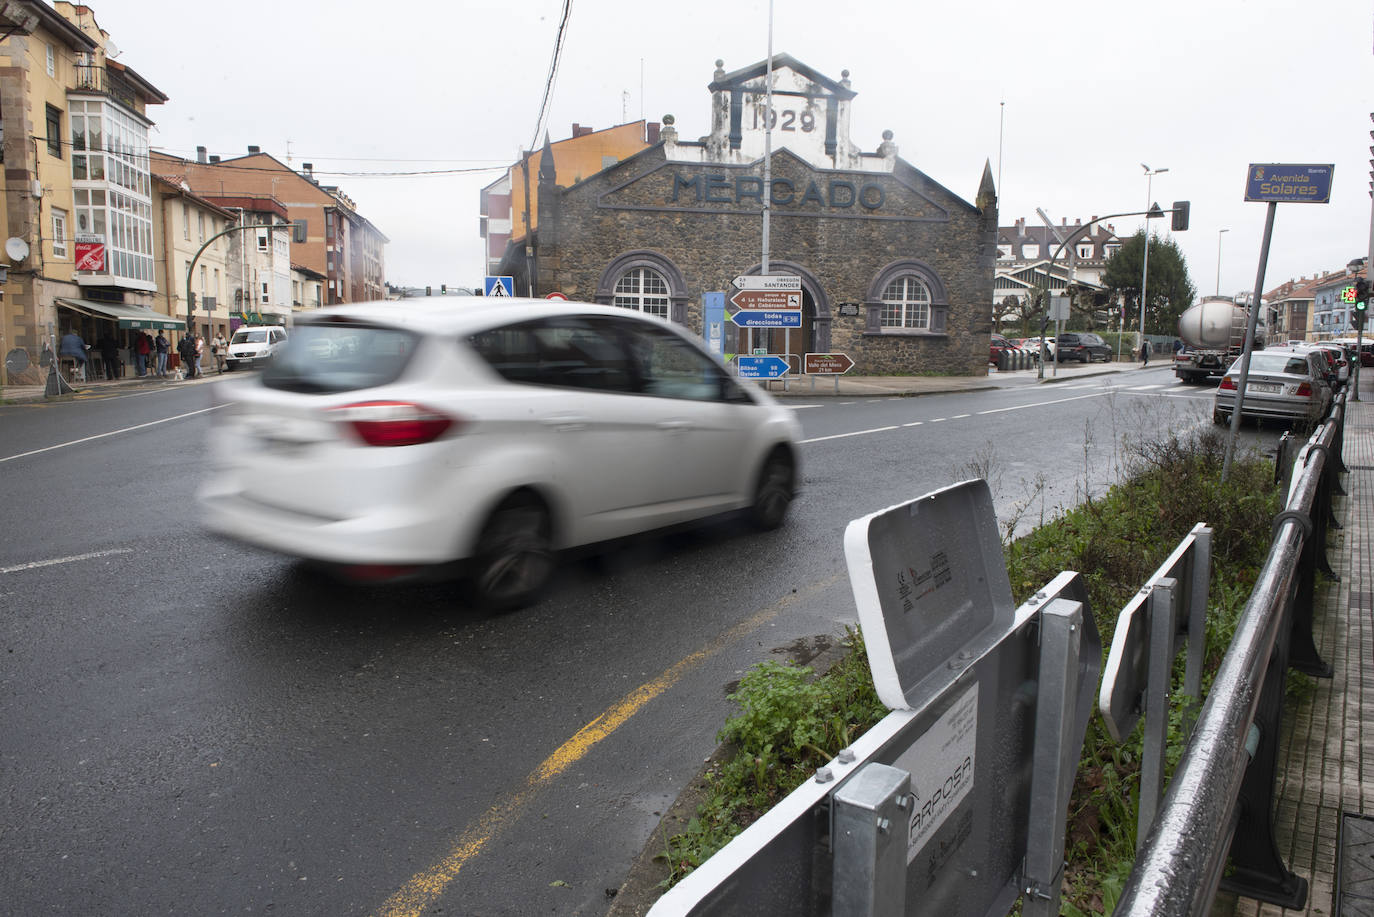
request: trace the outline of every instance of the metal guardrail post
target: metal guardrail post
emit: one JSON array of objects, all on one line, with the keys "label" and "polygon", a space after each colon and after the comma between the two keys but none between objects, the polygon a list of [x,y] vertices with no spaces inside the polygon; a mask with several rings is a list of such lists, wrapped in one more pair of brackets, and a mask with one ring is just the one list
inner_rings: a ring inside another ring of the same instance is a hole
[{"label": "metal guardrail post", "polygon": [[1142,755],[1140,769],[1137,846],[1141,846],[1156,814],[1163,791],[1169,717],[1169,691],[1172,684],[1174,637],[1177,628],[1175,594],[1178,584],[1177,579],[1166,577],[1156,584],[1149,597],[1151,630],[1148,680],[1144,701],[1144,722]]},{"label": "metal guardrail post", "polygon": [[[1138,850],[1136,864],[1118,901],[1115,917],[1178,917],[1208,913],[1230,853],[1235,873],[1225,881],[1239,893],[1289,907],[1299,907],[1306,901],[1306,882],[1289,871],[1278,856],[1271,821],[1274,763],[1291,634],[1291,600],[1298,585],[1301,554],[1314,533],[1310,513],[1317,508],[1323,468],[1330,456],[1325,450],[1309,450],[1293,481],[1285,511],[1276,518],[1274,539],[1191,737],[1166,792],[1163,805]],[[1331,442],[1338,424],[1328,421],[1313,439]]]},{"label": "metal guardrail post", "polygon": [[1075,636],[1083,622],[1084,607],[1082,603],[1058,598],[1047,605],[1041,613],[1040,662],[1033,759],[1033,773],[1027,835],[1026,870],[1022,914],[1026,917],[1056,917],[1059,913],[1064,857],[1065,822],[1082,742],[1081,734],[1075,736],[1075,709],[1078,705],[1080,640]]},{"label": "metal guardrail post", "polygon": [[833,795],[833,895],[832,914],[836,917],[903,917],[905,911],[908,819],[911,803],[909,772],[875,762],[867,764]]},{"label": "metal guardrail post", "polygon": [[1194,553],[1194,570],[1201,572],[1193,576],[1188,627],[1188,652],[1185,671],[1184,693],[1193,700],[1192,710],[1185,712],[1185,728],[1189,731],[1201,701],[1202,672],[1206,654],[1206,617],[1210,582],[1213,530],[1209,527],[1199,526],[1194,529],[1195,542]]}]

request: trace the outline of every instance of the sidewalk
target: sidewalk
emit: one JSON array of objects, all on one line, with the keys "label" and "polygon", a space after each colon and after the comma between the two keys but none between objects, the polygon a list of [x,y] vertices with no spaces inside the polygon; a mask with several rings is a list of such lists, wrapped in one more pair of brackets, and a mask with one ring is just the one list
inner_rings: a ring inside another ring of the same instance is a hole
[{"label": "sidewalk", "polygon": [[229,372],[221,374],[209,369],[200,378],[179,380],[172,376],[159,378],[151,374],[141,378],[131,374],[126,377],[113,380],[93,379],[86,382],[69,383],[72,392],[50,398],[46,394],[46,383],[38,385],[11,385],[0,388],[0,404],[13,403],[38,403],[49,401],[68,400],[79,397],[96,397],[123,394],[134,391],[189,384],[194,385],[229,376]]},{"label": "sidewalk", "polygon": [[1374,822],[1358,817],[1346,819],[1347,843],[1341,848],[1342,815],[1374,816],[1374,668],[1374,620],[1374,412],[1374,373],[1364,372],[1358,402],[1348,401],[1342,459],[1349,472],[1341,478],[1347,496],[1334,499],[1334,514],[1341,527],[1332,526],[1327,556],[1340,581],[1319,577],[1313,636],[1322,658],[1334,668],[1333,678],[1307,680],[1314,687],[1291,696],[1294,677],[1290,672],[1290,698],[1284,712],[1275,818],[1279,853],[1291,871],[1310,882],[1305,910],[1290,910],[1222,893],[1212,913],[1264,917],[1301,913],[1313,917],[1374,915]]}]

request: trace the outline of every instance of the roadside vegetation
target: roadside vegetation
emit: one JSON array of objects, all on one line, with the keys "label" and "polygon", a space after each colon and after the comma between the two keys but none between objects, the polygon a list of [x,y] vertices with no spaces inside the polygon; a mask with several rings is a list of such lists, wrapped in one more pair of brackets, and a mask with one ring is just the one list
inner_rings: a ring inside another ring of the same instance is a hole
[{"label": "roadside vegetation", "polygon": [[[1044,479],[1020,482],[1026,493],[1002,517],[1004,555],[1014,599],[1019,604],[1064,569],[1083,573],[1106,657],[1118,612],[1196,523],[1205,522],[1213,528],[1213,574],[1208,612],[1205,695],[1268,551],[1272,519],[1281,507],[1271,458],[1254,453],[1235,460],[1227,483],[1220,480],[1225,437],[1205,423],[1178,425],[1187,435],[1168,433],[1169,424],[1121,424],[1126,427],[1167,432],[1119,437],[1110,458],[1124,484],[1094,491],[1085,477],[1072,509],[1046,511]],[[706,776],[708,796],[682,834],[662,838],[672,886],[888,713],[874,692],[860,633],[846,634],[847,653],[830,670],[816,677],[809,668],[769,662],[749,670],[731,697],[739,709],[718,735],[727,752]],[[1141,731],[1123,745],[1114,743],[1096,713],[1088,727],[1068,818],[1063,914],[1110,914],[1134,859]],[[999,484],[991,445],[986,453],[956,472],[955,480],[983,476],[997,496]],[[1178,761],[1186,740],[1183,710],[1175,710],[1170,729],[1169,768]],[[1175,670],[1175,684],[1182,686],[1182,657]],[[1085,454],[1085,470],[1099,458]]]}]

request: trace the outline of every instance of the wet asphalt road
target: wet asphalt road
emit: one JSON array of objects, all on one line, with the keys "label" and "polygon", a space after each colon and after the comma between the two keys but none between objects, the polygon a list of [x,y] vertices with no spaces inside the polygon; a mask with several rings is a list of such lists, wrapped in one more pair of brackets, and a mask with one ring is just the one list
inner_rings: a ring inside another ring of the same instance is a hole
[{"label": "wet asphalt road", "polygon": [[566,563],[548,600],[531,609],[494,618],[463,607],[450,585],[364,589],[324,581],[286,559],[212,539],[199,529],[191,493],[209,467],[202,436],[214,420],[213,383],[105,399],[0,408],[0,500],[7,522],[0,563],[0,912],[23,914],[601,914],[664,810],[710,751],[730,707],[724,696],[749,665],[838,639],[855,617],[840,541],[848,520],[987,470],[1001,519],[1028,522],[1109,483],[1125,457],[1119,441],[1129,431],[1205,422],[1210,399],[1162,370],[1114,380],[913,398],[791,399],[805,425],[804,495],[784,529],[761,537],[729,520]]}]

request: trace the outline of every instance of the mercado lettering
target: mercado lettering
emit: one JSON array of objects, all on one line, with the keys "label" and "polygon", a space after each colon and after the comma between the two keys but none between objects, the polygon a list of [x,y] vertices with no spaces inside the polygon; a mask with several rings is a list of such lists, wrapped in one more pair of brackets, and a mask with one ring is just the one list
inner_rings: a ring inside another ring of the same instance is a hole
[{"label": "mercado lettering", "polygon": [[[858,206],[869,211],[877,211],[884,206],[886,194],[882,186],[872,181],[859,185],[850,180],[834,179],[824,182],[810,181],[803,189],[788,178],[775,178],[770,181],[769,200],[774,205],[793,205],[799,209],[818,210],[825,208],[848,209]],[[763,180],[756,176],[730,176],[722,173],[685,175],[675,172],[669,203],[690,202],[712,204],[740,204],[750,200],[761,207],[763,202]]]}]

